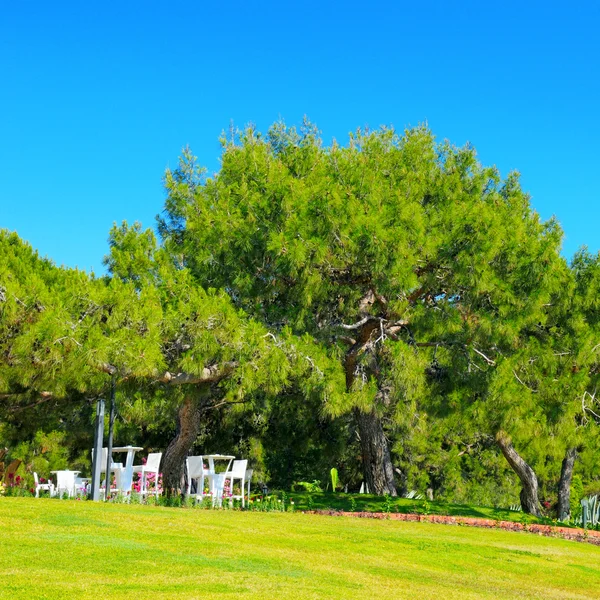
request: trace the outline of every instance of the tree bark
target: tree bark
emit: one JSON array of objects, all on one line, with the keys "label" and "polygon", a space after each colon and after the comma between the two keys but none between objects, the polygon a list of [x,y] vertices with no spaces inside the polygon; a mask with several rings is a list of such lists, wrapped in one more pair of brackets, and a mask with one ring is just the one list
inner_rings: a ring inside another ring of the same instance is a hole
[{"label": "tree bark", "polygon": [[501,431],[497,433],[496,440],[504,456],[521,481],[522,487],[520,495],[521,506],[523,511],[536,516],[541,516],[541,512],[538,494],[538,481],[534,471],[516,451],[506,433]]},{"label": "tree bark", "polygon": [[207,399],[210,394],[206,391],[201,394],[187,394],[178,412],[176,433],[166,450],[162,462],[163,487],[167,495],[179,495],[184,487],[184,466],[185,460],[200,431],[202,413],[206,410]]},{"label": "tree bark", "polygon": [[577,459],[578,453],[576,448],[568,448],[562,463],[561,473],[558,488],[558,516],[559,520],[564,521],[568,519],[570,514],[570,488],[572,479],[575,460]]},{"label": "tree bark", "polygon": [[364,476],[370,492],[379,495],[385,495],[398,496],[394,480],[394,472],[388,442],[383,430],[382,423],[375,411],[365,412],[355,408],[354,414],[359,429],[363,468]]}]

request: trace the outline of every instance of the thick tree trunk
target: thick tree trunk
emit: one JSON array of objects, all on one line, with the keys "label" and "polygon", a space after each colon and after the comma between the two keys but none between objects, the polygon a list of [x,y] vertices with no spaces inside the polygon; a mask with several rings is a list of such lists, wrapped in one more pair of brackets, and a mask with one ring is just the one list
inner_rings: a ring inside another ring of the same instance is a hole
[{"label": "thick tree trunk", "polygon": [[521,482],[522,486],[520,497],[522,510],[530,514],[537,516],[541,516],[540,504],[538,497],[538,481],[534,471],[516,451],[512,445],[509,438],[505,432],[498,432],[496,436],[496,440],[503,454],[511,467],[518,476]]},{"label": "thick tree trunk", "polygon": [[379,495],[388,494],[392,496],[398,496],[394,480],[394,471],[387,439],[384,433],[381,421],[374,410],[368,413],[355,409],[354,414],[359,429],[364,476],[370,492]]},{"label": "thick tree trunk", "polygon": [[558,516],[559,520],[564,521],[568,519],[570,514],[570,489],[573,473],[574,464],[577,457],[578,453],[576,448],[569,448],[566,452],[565,457],[562,462],[561,473],[558,488]]},{"label": "thick tree trunk", "polygon": [[175,495],[180,494],[182,489],[185,489],[183,484],[185,460],[199,433],[201,422],[201,416],[206,407],[206,395],[187,395],[178,412],[176,434],[165,451],[162,462],[163,488],[168,495]]}]

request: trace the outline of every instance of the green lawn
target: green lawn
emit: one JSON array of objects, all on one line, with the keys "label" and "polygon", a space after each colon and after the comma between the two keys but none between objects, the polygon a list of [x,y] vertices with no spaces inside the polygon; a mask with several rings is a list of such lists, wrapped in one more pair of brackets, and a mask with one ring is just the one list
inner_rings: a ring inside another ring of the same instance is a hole
[{"label": "green lawn", "polygon": [[[456,504],[452,504],[402,498],[388,498],[390,512],[422,514],[430,514],[482,518],[503,521],[509,521],[533,523],[552,523],[551,519],[540,519],[528,514],[507,509]],[[311,508],[318,510],[332,510],[351,511],[353,507],[356,511],[379,512],[387,512],[386,501],[384,497],[366,494],[288,492],[288,497],[294,501],[297,508],[301,510],[307,510]]]},{"label": "green lawn", "polygon": [[184,509],[25,498],[0,498],[0,598],[20,599],[99,598],[107,599],[226,598],[354,598],[437,598],[441,599],[498,598],[600,598],[600,548],[591,545],[510,532],[454,526],[341,518],[313,515]]}]

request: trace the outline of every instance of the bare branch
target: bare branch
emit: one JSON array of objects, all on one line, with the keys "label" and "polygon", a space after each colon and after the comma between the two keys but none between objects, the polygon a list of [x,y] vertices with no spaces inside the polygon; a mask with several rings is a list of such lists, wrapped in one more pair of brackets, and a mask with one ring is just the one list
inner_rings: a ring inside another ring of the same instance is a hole
[{"label": "bare branch", "polygon": [[493,360],[489,358],[475,347],[476,346],[472,346],[473,350],[479,355],[490,365],[495,366],[496,364],[497,363]]},{"label": "bare branch", "polygon": [[359,321],[355,323],[350,325],[342,324],[340,325],[343,329],[348,330],[355,330],[359,329],[364,325],[370,321],[375,321],[379,320],[378,318],[368,315]]},{"label": "bare branch", "polygon": [[521,380],[514,369],[512,371],[514,376],[517,380],[522,385],[527,388],[530,392],[534,393],[538,393],[538,390],[535,390],[530,387]]}]

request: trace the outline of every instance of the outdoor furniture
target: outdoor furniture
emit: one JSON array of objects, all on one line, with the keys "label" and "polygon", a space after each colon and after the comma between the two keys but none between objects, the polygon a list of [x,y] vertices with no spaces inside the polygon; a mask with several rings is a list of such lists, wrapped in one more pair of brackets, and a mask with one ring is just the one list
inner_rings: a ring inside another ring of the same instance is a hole
[{"label": "outdoor furniture", "polygon": [[[106,474],[106,469],[108,457],[108,448],[103,446],[102,451],[100,467],[100,473],[102,476],[102,473]],[[118,471],[123,468],[122,463],[111,462],[111,474],[114,473],[116,480],[118,477]],[[110,473],[109,476],[105,478],[103,485],[104,489],[108,488],[110,490]],[[92,463],[93,465],[94,453],[94,449],[92,449]],[[108,479],[108,485],[106,484]],[[105,492],[105,498],[106,496],[106,490]],[[110,495],[110,491],[108,492]]]},{"label": "outdoor furniture", "polygon": [[[241,499],[243,508],[245,505],[245,480],[248,460],[234,460],[231,469],[222,474],[223,486],[220,490],[221,494],[221,501],[224,488],[224,482],[229,479],[230,502],[234,499]],[[235,495],[233,494],[234,482],[239,479],[241,494]]]},{"label": "outdoor furniture", "polygon": [[155,475],[155,495],[158,499],[159,491],[158,483],[160,462],[162,457],[162,453],[150,453],[148,457],[145,465],[132,466],[133,473],[140,473],[141,483],[141,493],[143,496],[147,495],[147,477],[150,473]]},{"label": "outdoor furniture", "polygon": [[[208,461],[208,473],[204,475],[208,478],[209,484],[209,489],[213,499],[213,503],[221,504],[224,481],[223,474],[228,471],[235,456],[218,454],[213,454],[202,457]],[[226,468],[223,472],[217,473],[215,469],[215,461],[224,461],[228,461]]]},{"label": "outdoor furniture", "polygon": [[127,494],[131,492],[133,480],[133,463],[135,452],[144,449],[141,447],[126,446],[122,447],[115,447],[111,450],[114,452],[126,452],[127,454],[125,463],[125,467],[115,468],[115,471],[117,483],[117,491],[121,493]]},{"label": "outdoor furniture", "polygon": [[37,472],[34,472],[35,492],[35,497],[38,498],[40,491],[48,491],[51,498],[55,495],[55,490],[54,486],[52,482],[44,483],[40,483],[40,481]]},{"label": "outdoor furniture", "polygon": [[87,495],[89,491],[88,487],[90,480],[89,478],[83,478],[75,477],[75,489],[76,495]]},{"label": "outdoor furniture", "polygon": [[76,492],[75,489],[75,476],[80,473],[80,471],[62,470],[58,470],[50,472],[56,475],[56,493],[60,498],[66,493],[69,498],[74,497]]},{"label": "outdoor furniture", "polygon": [[187,479],[187,497],[191,494],[192,481],[196,481],[196,499],[203,499],[204,495],[204,486],[205,478],[208,478],[211,473],[209,469],[204,467],[204,456],[191,456],[186,459]]}]

